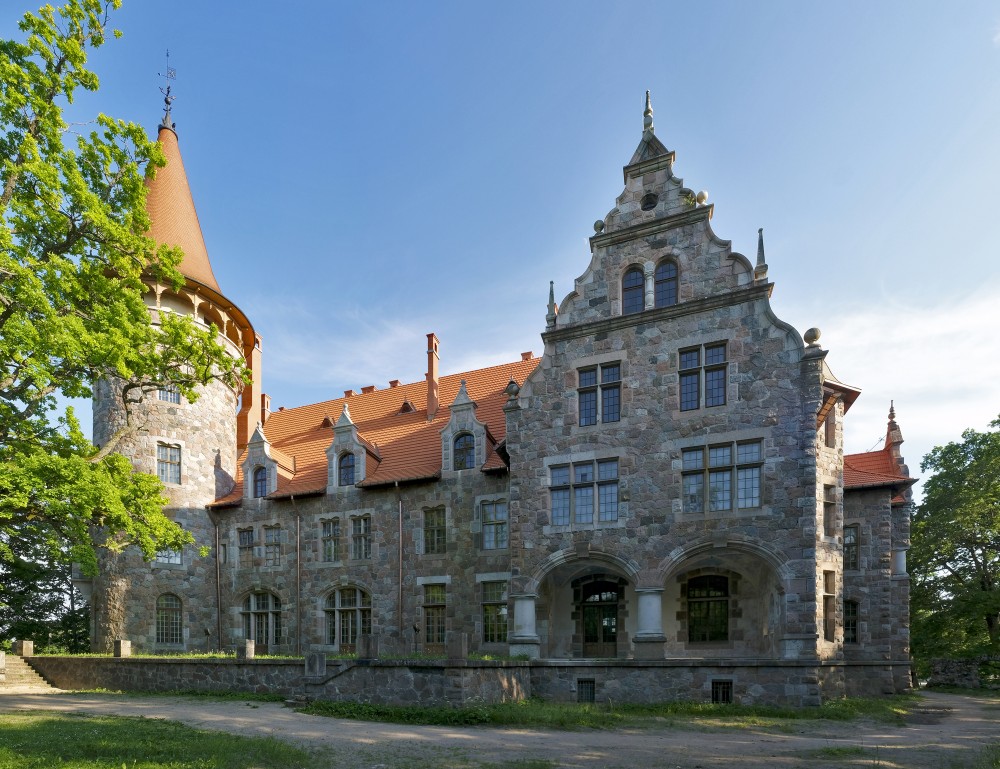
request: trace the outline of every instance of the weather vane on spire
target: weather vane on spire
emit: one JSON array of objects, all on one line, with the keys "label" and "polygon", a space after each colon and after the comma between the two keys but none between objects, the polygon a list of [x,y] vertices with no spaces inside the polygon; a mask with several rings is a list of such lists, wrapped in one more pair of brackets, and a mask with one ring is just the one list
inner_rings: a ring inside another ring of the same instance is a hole
[{"label": "weather vane on spire", "polygon": [[171,94],[171,86],[170,81],[176,79],[176,70],[169,65],[169,49],[166,50],[166,60],[167,62],[165,74],[159,73],[161,77],[165,77],[166,85],[165,90],[162,86],[160,89],[164,96],[164,115],[161,124],[162,126],[173,129],[174,125],[171,120],[171,104],[177,98]]}]

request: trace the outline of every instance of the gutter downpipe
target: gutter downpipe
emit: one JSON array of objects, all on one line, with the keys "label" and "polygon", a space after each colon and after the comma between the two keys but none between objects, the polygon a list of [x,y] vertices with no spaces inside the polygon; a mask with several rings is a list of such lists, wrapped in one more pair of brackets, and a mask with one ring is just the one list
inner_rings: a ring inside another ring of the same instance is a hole
[{"label": "gutter downpipe", "polygon": [[301,655],[301,646],[302,630],[301,615],[302,611],[301,606],[301,516],[295,502],[294,494],[290,494],[290,498],[296,514],[296,587],[296,655]]},{"label": "gutter downpipe", "polygon": [[399,491],[399,482],[396,480],[395,485],[397,491],[398,509],[398,577],[397,581],[398,587],[398,603],[397,607],[399,640],[402,648],[404,642],[403,633],[403,524],[403,509],[401,495]]},{"label": "gutter downpipe", "polygon": [[215,576],[216,580],[215,589],[216,604],[215,608],[216,620],[216,647],[220,652],[222,649],[222,632],[221,609],[221,576],[220,553],[220,544],[219,521],[216,515],[210,508],[206,508],[210,519],[214,527],[214,548]]}]

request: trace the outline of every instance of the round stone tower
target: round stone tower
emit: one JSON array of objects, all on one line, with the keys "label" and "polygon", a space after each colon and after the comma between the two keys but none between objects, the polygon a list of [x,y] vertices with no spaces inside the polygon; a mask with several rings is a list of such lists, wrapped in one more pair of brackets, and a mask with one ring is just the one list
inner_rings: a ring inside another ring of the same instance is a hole
[{"label": "round stone tower", "polygon": [[[157,132],[167,163],[148,184],[147,207],[151,220],[150,236],[159,243],[182,248],[184,256],[178,268],[186,281],[178,290],[150,278],[145,296],[154,326],[167,312],[187,315],[206,327],[213,325],[230,354],[245,361],[254,378],[241,394],[218,380],[201,389],[199,398],[192,403],[170,387],[151,392],[130,409],[141,430],[125,435],[115,450],[130,458],[137,471],[158,475],[166,488],[168,516],[194,535],[196,543],[180,552],[161,552],[154,562],[146,563],[133,548],[120,556],[103,556],[92,590],[92,646],[99,651],[109,651],[115,639],[128,639],[136,649],[172,651],[220,648],[215,526],[206,506],[229,493],[233,487],[237,459],[259,418],[261,343],[246,315],[222,294],[212,269],[182,161],[169,105]],[[110,440],[126,421],[119,388],[114,381],[101,381],[95,388],[93,400],[93,440],[98,447]],[[203,547],[210,548],[209,556],[200,555]]]}]

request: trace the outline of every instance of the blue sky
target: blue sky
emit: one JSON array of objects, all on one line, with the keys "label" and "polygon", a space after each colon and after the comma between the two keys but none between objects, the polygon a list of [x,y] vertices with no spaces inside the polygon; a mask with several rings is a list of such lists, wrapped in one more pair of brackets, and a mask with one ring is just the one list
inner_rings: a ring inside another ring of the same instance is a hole
[{"label": "blue sky", "polygon": [[[223,291],[247,313],[264,339],[264,388],[275,407],[314,402],[366,385],[423,378],[426,332],[439,334],[444,374],[518,358],[521,351],[540,352],[549,279],[561,300],[590,261],[587,239],[622,189],[621,169],[640,140],[644,92],[651,89],[657,134],[677,155],[675,170],[689,188],[709,190],[715,232],[744,254],[755,254],[757,227],[764,228],[775,312],[801,331],[817,325],[834,374],[864,391],[847,420],[847,451],[865,451],[880,444],[890,399],[894,400],[912,472],[929,448],[957,438],[965,427],[983,429],[1000,411],[1000,357],[994,333],[1000,289],[996,234],[1000,160],[1000,7],[992,2],[941,2],[467,3],[216,2],[128,0],[113,21],[125,34],[93,57],[103,88],[77,101],[74,119],[85,120],[99,110],[156,128],[166,48],[176,71],[174,121],[214,269]],[[16,17],[31,4],[4,13],[0,35],[12,36]]]}]

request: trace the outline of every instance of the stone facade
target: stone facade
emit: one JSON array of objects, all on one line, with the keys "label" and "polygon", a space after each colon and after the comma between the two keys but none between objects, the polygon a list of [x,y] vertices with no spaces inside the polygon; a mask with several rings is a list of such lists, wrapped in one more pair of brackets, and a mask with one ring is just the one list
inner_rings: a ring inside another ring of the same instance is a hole
[{"label": "stone facade", "polygon": [[[257,429],[239,446],[234,394],[217,387],[192,404],[149,403],[149,431],[125,447],[138,468],[152,472],[158,444],[179,445],[185,457],[179,487],[170,487],[172,513],[212,555],[188,547],[177,563],[144,564],[132,554],[107,564],[95,587],[98,647],[125,636],[139,649],[232,649],[252,638],[259,653],[351,652],[361,634],[377,635],[383,651],[443,653],[445,635],[466,636],[473,652],[532,658],[532,691],[557,700],[581,696],[625,700],[695,698],[809,704],[842,694],[898,692],[909,686],[906,469],[899,454],[899,430],[891,420],[885,452],[844,458],[844,418],[859,391],[834,378],[814,328],[803,336],[774,315],[761,235],[755,262],[732,250],[711,228],[713,207],[673,175],[673,156],[656,137],[648,103],[642,140],[624,172],[626,187],[591,239],[591,262],[560,304],[551,290],[541,357],[439,380],[437,338],[429,334],[427,390],[399,383],[272,415],[264,400]],[[116,418],[106,390],[95,395],[95,435],[104,435]]]}]

